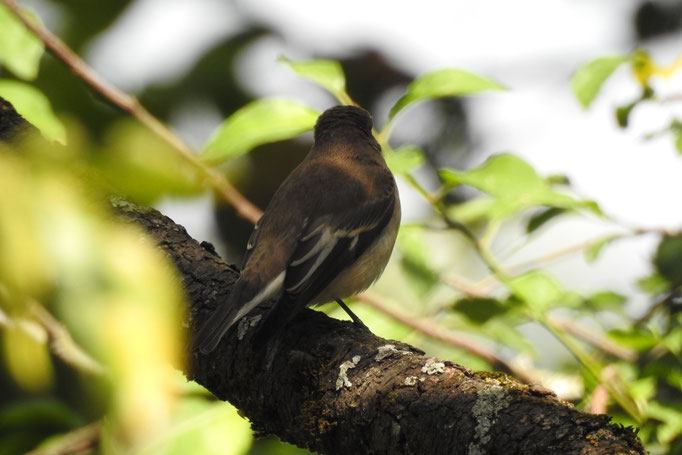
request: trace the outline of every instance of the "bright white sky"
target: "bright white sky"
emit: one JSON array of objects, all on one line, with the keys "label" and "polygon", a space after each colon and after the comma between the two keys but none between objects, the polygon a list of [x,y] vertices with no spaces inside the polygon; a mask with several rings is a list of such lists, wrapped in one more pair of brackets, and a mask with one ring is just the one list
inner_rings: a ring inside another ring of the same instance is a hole
[{"label": "bright white sky", "polygon": [[[240,29],[246,18],[254,18],[278,29],[282,37],[263,40],[242,56],[242,80],[258,95],[295,96],[320,109],[330,106],[330,100],[274,61],[282,54],[295,59],[337,55],[361,48],[376,47],[404,69],[416,75],[436,68],[456,67],[489,76],[511,88],[509,92],[479,96],[468,104],[480,159],[499,151],[513,151],[528,160],[543,174],[567,173],[578,193],[598,201],[606,213],[639,226],[678,228],[682,223],[679,196],[682,192],[682,157],[677,156],[670,136],[648,141],[642,139],[645,133],[664,128],[675,113],[682,118],[682,103],[642,107],[634,112],[631,128],[625,131],[616,128],[613,109],[637,96],[637,89],[626,69],[618,71],[588,113],[581,110],[570,91],[569,78],[579,65],[597,56],[631,51],[632,39],[622,25],[631,20],[634,0],[480,0],[472,2],[372,0],[347,0],[341,3],[310,0],[237,0],[240,12],[223,0],[138,0],[117,24],[93,44],[87,58],[109,81],[132,92],[151,81],[164,80],[189,67],[203,50]],[[655,238],[627,242],[613,247],[590,269],[573,260],[557,265],[555,270],[568,285],[582,288],[611,287],[631,294],[634,280],[647,272],[647,263]],[[549,229],[537,248],[530,248],[510,261],[513,262],[596,236],[604,228],[578,221]],[[176,125],[191,143],[200,144],[221,120],[209,108],[178,117]],[[206,226],[191,221],[202,218],[186,211],[208,211],[211,204],[187,204],[175,217],[199,238],[210,237]],[[680,35],[652,43],[648,48],[661,63],[671,63],[682,51]],[[662,90],[682,94],[682,74],[662,85]],[[419,213],[407,189],[401,190],[408,218]]]}]

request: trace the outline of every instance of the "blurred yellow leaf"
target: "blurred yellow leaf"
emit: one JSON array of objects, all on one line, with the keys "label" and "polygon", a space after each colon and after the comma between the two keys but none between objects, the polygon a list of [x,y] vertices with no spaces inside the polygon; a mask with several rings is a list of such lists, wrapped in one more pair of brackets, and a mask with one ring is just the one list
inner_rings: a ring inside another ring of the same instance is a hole
[{"label": "blurred yellow leaf", "polygon": [[177,195],[184,196],[197,194],[203,190],[204,186],[198,171],[166,143],[143,126],[131,119],[123,119],[110,126],[104,141],[105,145],[99,152],[96,161],[97,165],[118,191],[138,202],[148,204],[152,203],[165,195]]},{"label": "blurred yellow leaf", "polygon": [[46,335],[40,326],[31,320],[20,318],[12,318],[3,333],[3,351],[9,372],[19,386],[29,392],[41,392],[50,387],[53,377],[52,365],[49,354]]},{"label": "blurred yellow leaf", "polygon": [[636,49],[632,55],[632,69],[635,77],[642,86],[645,87],[649,85],[649,80],[655,71],[655,64],[650,57],[649,53],[641,49]]},{"label": "blurred yellow leaf", "polygon": [[655,62],[647,51],[641,49],[637,49],[632,53],[633,63],[632,67],[635,77],[643,87],[647,87],[649,85],[649,81],[653,76],[657,76],[668,79],[676,72],[682,68],[682,55],[677,58],[671,65],[660,65]]},{"label": "blurred yellow leaf", "polygon": [[[171,422],[173,404],[177,397],[168,374],[168,365],[181,365],[183,294],[173,267],[141,228],[117,221],[97,196],[98,190],[68,166],[70,153],[52,156],[23,150],[20,154],[0,152],[0,249],[0,284],[8,290],[0,303],[10,317],[27,309],[25,302],[32,298],[49,297],[51,309],[82,347],[104,365],[110,381],[110,421],[112,445],[127,453],[143,446],[166,430]],[[30,391],[50,386],[51,370],[47,344],[27,335],[25,330],[4,330],[3,357],[16,380]]]}]

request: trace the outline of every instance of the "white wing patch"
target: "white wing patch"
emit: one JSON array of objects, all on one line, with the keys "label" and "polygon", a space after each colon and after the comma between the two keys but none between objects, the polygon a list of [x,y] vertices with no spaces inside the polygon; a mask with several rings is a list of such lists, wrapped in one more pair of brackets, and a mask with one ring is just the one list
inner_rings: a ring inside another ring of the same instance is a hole
[{"label": "white wing patch", "polygon": [[[320,238],[313,246],[308,252],[301,257],[291,262],[290,265],[295,267],[305,262],[324,248],[332,241],[335,245],[336,240],[333,239],[333,235],[327,230],[322,233]],[[302,238],[302,240],[307,240],[320,229],[318,228],[311,233]]]},{"label": "white wing patch", "polygon": [[282,271],[279,275],[262,289],[258,294],[245,304],[242,307],[230,323],[230,325],[237,321],[247,314],[259,304],[272,297],[280,291],[285,277],[286,271]]},{"label": "white wing patch", "polygon": [[298,265],[313,257],[316,253],[315,261],[308,269],[307,273],[296,283],[293,284],[287,288],[288,292],[296,293],[299,288],[306,283],[310,277],[318,268],[331,252],[335,246],[338,240],[336,236],[327,229],[323,232],[318,241],[303,257],[291,263],[292,267]]}]

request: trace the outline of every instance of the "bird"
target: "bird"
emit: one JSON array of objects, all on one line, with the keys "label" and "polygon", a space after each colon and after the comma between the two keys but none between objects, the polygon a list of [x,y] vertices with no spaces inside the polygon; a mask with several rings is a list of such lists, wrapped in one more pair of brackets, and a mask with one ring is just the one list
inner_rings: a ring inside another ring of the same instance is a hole
[{"label": "bird", "polygon": [[313,145],[306,157],[286,178],[275,193],[248,240],[240,275],[228,296],[200,328],[194,340],[194,350],[206,354],[213,351],[228,330],[260,304],[273,299],[275,303],[258,330],[261,338],[266,339],[282,329],[304,308],[336,301],[350,315],[354,322],[364,325],[348,308],[342,300],[365,290],[381,276],[395,244],[401,217],[400,200],[395,180],[383,157],[381,147],[372,134],[373,120],[366,110],[350,104],[330,107],[319,116],[314,126]]}]

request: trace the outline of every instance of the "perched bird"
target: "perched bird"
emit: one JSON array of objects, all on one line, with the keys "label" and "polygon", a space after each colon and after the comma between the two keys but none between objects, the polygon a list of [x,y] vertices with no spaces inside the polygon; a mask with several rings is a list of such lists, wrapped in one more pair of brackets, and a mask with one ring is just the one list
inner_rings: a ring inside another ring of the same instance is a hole
[{"label": "perched bird", "polygon": [[[264,301],[278,299],[259,330],[270,332],[280,330],[306,306],[336,301],[349,313],[355,322],[360,322],[340,300],[366,289],[381,275],[395,243],[401,216],[400,203],[395,181],[383,158],[380,146],[372,135],[372,119],[368,112],[356,106],[336,106],[325,111],[317,120],[314,131],[314,145],[306,157],[283,182],[276,192],[248,241],[241,274],[226,301],[222,303],[199,331],[193,346],[204,354],[213,351],[225,333],[239,320]],[[259,337],[273,334],[259,332]]]}]

